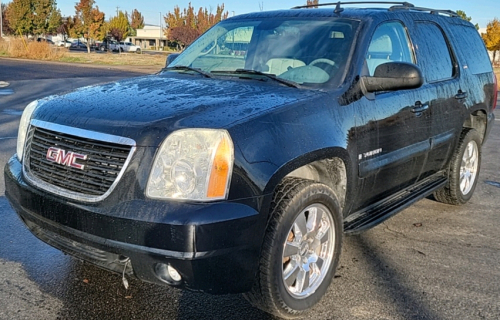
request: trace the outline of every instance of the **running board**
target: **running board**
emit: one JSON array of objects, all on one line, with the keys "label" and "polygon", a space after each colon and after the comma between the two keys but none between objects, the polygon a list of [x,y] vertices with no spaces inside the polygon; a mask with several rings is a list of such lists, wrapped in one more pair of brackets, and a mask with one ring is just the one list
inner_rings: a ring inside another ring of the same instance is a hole
[{"label": "running board", "polygon": [[441,172],[424,180],[419,183],[401,191],[390,197],[382,200],[364,209],[354,213],[347,217],[344,221],[344,232],[347,234],[356,234],[378,225],[399,212],[416,202],[428,196],[438,189],[442,187],[446,184],[447,180]]}]

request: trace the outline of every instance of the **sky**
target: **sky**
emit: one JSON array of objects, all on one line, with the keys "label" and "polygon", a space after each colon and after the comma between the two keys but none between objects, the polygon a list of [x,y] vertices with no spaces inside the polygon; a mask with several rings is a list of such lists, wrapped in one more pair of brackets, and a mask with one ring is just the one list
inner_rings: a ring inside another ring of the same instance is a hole
[{"label": "sky", "polygon": [[[218,4],[224,3],[225,9],[231,16],[251,12],[260,11],[261,5],[265,11],[271,10],[286,9],[299,5],[305,4],[307,0],[253,0],[249,1],[223,0],[203,0],[169,1],[147,0],[95,0],[95,4],[105,13],[106,20],[116,15],[117,10],[126,11],[130,13],[133,9],[137,9],[144,16],[146,24],[160,25],[160,17],[173,10],[177,5],[182,9],[188,7],[189,1],[196,10],[201,7],[215,10]],[[478,23],[481,28],[485,28],[488,22],[496,17],[500,19],[500,4],[498,0],[470,0],[466,1],[460,0],[447,0],[435,1],[429,0],[411,1],[410,2],[417,6],[438,9],[461,10],[471,17],[473,25]],[[78,0],[58,0],[57,4],[63,16],[75,15],[74,6]],[[319,3],[335,2],[335,0],[324,0]],[[164,24],[163,19],[161,23]]]}]

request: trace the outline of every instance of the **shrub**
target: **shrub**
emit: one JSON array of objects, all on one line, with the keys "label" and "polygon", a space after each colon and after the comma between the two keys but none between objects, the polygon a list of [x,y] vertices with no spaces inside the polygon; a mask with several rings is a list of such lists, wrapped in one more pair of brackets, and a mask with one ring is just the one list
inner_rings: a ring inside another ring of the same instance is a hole
[{"label": "shrub", "polygon": [[8,56],[16,58],[25,58],[39,60],[52,60],[60,58],[64,55],[64,51],[57,50],[59,48],[54,48],[49,44],[45,42],[28,41],[22,38],[12,38],[8,41],[4,41],[0,42],[0,54],[8,55]]}]

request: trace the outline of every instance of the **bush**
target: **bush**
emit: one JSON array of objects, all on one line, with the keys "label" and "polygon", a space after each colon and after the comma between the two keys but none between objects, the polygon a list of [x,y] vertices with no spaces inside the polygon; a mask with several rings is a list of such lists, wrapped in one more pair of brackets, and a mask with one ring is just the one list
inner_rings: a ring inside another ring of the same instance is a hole
[{"label": "bush", "polygon": [[49,43],[43,42],[28,41],[22,38],[12,38],[8,41],[0,41],[0,54],[1,54],[16,58],[25,58],[39,60],[52,60],[60,58],[64,56],[64,52],[52,47]]}]

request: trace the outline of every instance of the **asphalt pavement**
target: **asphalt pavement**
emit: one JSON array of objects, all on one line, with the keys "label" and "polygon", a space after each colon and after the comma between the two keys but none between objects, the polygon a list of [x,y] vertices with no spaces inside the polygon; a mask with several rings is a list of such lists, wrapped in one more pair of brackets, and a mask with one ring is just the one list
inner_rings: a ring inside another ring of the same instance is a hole
[{"label": "asphalt pavement", "polygon": [[[360,235],[345,238],[339,269],[325,297],[305,318],[310,319],[382,319],[386,320],[429,319],[435,320],[500,319],[500,211],[500,173],[498,161],[500,154],[500,108],[495,111],[497,119],[487,142],[483,147],[482,169],[475,194],[467,205],[458,207],[441,204],[429,199],[422,200],[384,223]],[[120,275],[108,272],[68,256],[36,239],[22,224],[6,200],[2,170],[0,174],[0,320],[42,319],[276,319],[250,306],[240,295],[213,296],[145,283],[129,278],[130,288],[125,291]],[[21,113],[26,104],[39,97],[69,90],[79,87],[148,73],[140,70],[133,71],[103,68],[91,68],[4,59],[0,58],[0,166],[3,167],[16,148],[17,127]],[[6,88],[13,92],[2,94]]]}]

